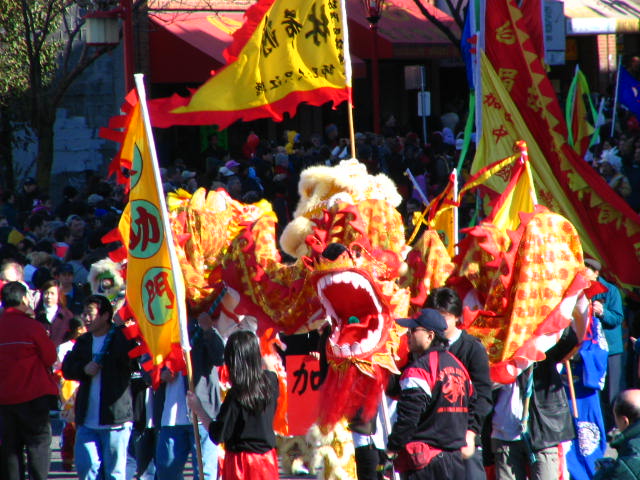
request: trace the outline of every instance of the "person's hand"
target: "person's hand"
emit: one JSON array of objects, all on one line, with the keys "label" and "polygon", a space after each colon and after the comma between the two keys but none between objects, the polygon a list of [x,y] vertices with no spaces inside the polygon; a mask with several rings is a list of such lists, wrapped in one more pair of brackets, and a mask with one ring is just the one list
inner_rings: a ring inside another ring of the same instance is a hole
[{"label": "person's hand", "polygon": [[468,430],[466,433],[466,440],[467,444],[460,449],[463,459],[469,459],[474,455],[475,451],[475,438],[476,434],[472,431]]},{"label": "person's hand", "polygon": [[161,372],[160,378],[162,382],[168,383],[172,381],[176,378],[177,374],[171,372],[168,368],[164,368]]},{"label": "person's hand", "polygon": [[213,327],[213,319],[207,312],[203,312],[199,314],[197,318],[198,324],[202,330],[206,331],[212,329]]},{"label": "person's hand", "polygon": [[604,308],[602,303],[600,301],[596,300],[592,302],[592,304],[593,312],[595,316],[600,317],[603,315]]},{"label": "person's hand", "polygon": [[86,374],[90,376],[94,376],[101,370],[101,366],[97,363],[95,361],[91,361],[85,365],[84,370],[85,374]]}]

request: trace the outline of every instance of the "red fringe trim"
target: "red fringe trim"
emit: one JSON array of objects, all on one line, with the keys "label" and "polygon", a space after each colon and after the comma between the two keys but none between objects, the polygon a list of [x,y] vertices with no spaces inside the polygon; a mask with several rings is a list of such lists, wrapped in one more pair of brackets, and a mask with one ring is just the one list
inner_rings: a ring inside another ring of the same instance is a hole
[{"label": "red fringe trim", "polygon": [[309,91],[295,91],[283,98],[270,104],[252,108],[229,111],[203,111],[184,113],[171,113],[174,109],[187,105],[191,97],[183,97],[176,95],[166,98],[148,100],[148,103],[152,125],[159,128],[165,128],[175,125],[199,125],[216,124],[220,129],[224,129],[240,119],[245,122],[269,117],[278,122],[282,120],[285,113],[293,116],[301,102],[313,106],[319,106],[332,101],[334,110],[341,103],[350,99],[351,88],[345,86],[344,88],[324,87]]},{"label": "red fringe trim", "polygon": [[389,374],[387,370],[374,366],[375,379],[365,375],[354,365],[350,365],[345,369],[334,365],[329,368],[326,379],[322,388],[323,407],[320,411],[318,422],[319,426],[332,426],[345,417],[349,420],[353,420],[356,416],[364,421],[368,421],[375,416],[381,398],[382,386],[386,385]]}]

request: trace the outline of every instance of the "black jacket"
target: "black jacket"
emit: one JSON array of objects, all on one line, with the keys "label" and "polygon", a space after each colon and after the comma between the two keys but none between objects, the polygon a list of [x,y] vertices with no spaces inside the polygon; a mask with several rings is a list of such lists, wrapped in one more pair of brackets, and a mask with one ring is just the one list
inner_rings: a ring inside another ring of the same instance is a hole
[{"label": "black jacket", "polygon": [[[388,438],[388,450],[399,451],[409,442],[421,441],[441,450],[457,450],[466,444],[466,434],[468,423],[468,403],[473,394],[473,388],[467,372],[461,362],[448,352],[433,348],[428,350],[405,369],[400,379],[401,394],[397,406],[397,419]],[[432,364],[431,352],[438,355]]]},{"label": "black jacket", "polygon": [[[546,448],[556,446],[562,442],[574,439],[576,434],[561,375],[557,371],[556,364],[569,354],[578,341],[575,333],[572,328],[567,328],[559,342],[553,347],[547,351],[545,360],[536,363],[533,367],[533,394],[530,402],[529,417],[529,429],[533,451],[537,451]],[[524,382],[521,392],[526,390],[526,375],[519,375],[518,381]]]},{"label": "black jacket", "polygon": [[279,394],[279,387],[276,373],[269,371],[264,371],[264,375],[268,377],[271,393],[268,403],[264,411],[259,413],[253,413],[242,407],[240,403],[235,399],[232,391],[228,392],[217,418],[209,425],[209,436],[215,444],[224,443],[226,451],[237,452],[265,453],[275,447],[275,434],[273,428],[273,422]]},{"label": "black jacket", "polygon": [[463,330],[460,337],[449,348],[449,352],[456,356],[466,368],[473,385],[475,396],[471,399],[469,407],[469,424],[468,429],[479,435],[481,432],[485,419],[492,412],[492,385],[490,377],[488,356],[484,347],[480,341]]},{"label": "black jacket", "polygon": [[[125,422],[133,420],[132,396],[130,386],[131,374],[136,364],[129,358],[128,352],[136,345],[122,334],[122,328],[116,328],[112,338],[107,352],[102,361],[99,422],[103,425],[119,425]],[[92,347],[93,337],[91,333],[86,333],[78,338],[72,350],[65,356],[62,367],[63,374],[66,379],[75,380],[80,382],[77,394],[75,409],[76,423],[80,425],[84,424],[88,407],[90,386],[93,377],[89,376],[84,372],[84,368],[92,359]]]}]

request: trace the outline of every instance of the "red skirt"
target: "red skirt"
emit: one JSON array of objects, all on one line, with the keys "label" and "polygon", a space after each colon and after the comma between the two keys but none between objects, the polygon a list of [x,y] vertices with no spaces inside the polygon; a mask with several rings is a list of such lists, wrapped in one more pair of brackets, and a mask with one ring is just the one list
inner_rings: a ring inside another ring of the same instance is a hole
[{"label": "red skirt", "polygon": [[271,480],[279,478],[278,460],[276,450],[273,449],[263,454],[244,452],[236,452],[226,451],[224,460],[222,476],[223,480]]}]

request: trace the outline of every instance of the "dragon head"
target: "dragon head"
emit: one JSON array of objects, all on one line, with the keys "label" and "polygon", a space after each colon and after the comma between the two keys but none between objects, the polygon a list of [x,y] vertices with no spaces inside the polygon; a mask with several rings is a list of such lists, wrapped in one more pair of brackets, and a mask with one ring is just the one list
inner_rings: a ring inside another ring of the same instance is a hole
[{"label": "dragon head", "polygon": [[[361,244],[353,243],[348,247],[339,243],[332,243],[325,248],[315,261],[311,280],[314,284],[321,303],[331,322],[332,333],[328,340],[328,353],[334,359],[352,359],[371,361],[373,355],[384,351],[390,334],[389,319],[394,315],[392,297],[395,289],[392,282],[394,266],[386,264],[375,257]],[[393,261],[393,255],[389,252],[389,256]]]}]

